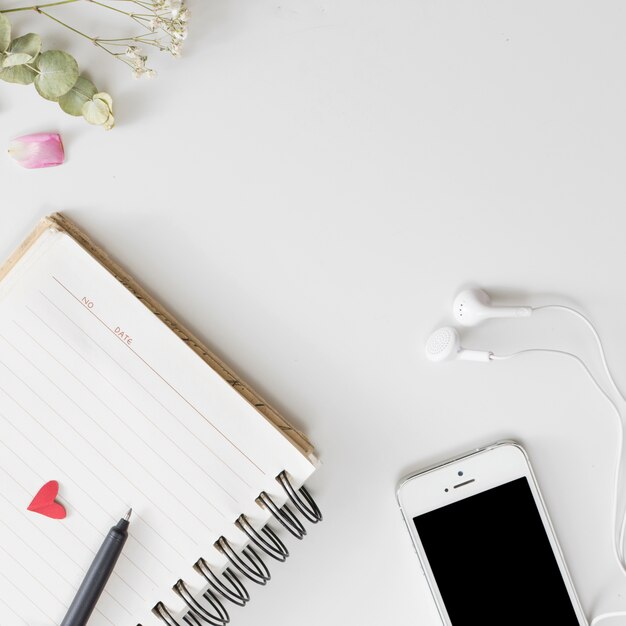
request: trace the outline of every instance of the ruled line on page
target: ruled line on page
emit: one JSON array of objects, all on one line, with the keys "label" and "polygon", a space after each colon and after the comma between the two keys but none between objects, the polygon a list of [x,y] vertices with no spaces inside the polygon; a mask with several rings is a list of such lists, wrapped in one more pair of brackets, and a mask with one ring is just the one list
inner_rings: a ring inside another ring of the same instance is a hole
[{"label": "ruled line on page", "polygon": [[[120,508],[128,508],[128,503],[123,501],[109,486],[96,476],[94,472],[70,451],[57,437],[41,424],[33,414],[20,404],[13,396],[0,386],[0,391],[8,398],[24,413],[48,435],[53,439],[77,461],[84,468],[93,476],[100,485],[105,487],[114,499],[118,501]],[[132,525],[136,527],[137,523],[142,523],[154,533],[158,538],[161,541],[175,552],[179,556],[183,558],[182,553],[174,546],[167,541],[162,535],[137,513],[135,513],[136,522]],[[68,477],[67,480],[86,495],[108,518],[111,523],[117,520],[102,505],[99,501],[95,499],[92,495],[74,480]],[[135,536],[134,540],[151,556],[167,570],[168,566],[164,563],[147,547]],[[29,440],[30,444],[53,465],[57,463],[43,450],[33,442]],[[19,433],[22,432],[2,413],[0,413],[7,423]]]},{"label": "ruled line on page", "polygon": [[[116,577],[141,600],[146,601],[147,599],[141,596],[137,591],[117,570],[112,573]],[[26,487],[18,480],[13,475],[8,473],[5,469],[0,467],[5,474],[25,493],[26,498],[28,498],[32,495]],[[92,556],[95,556],[95,552],[88,546],[68,527],[67,530],[79,543],[81,543],[91,552]],[[94,526],[87,517],[83,515],[78,511],[73,512],[92,525],[97,534],[102,538],[104,538],[104,536],[99,529]],[[79,571],[84,575],[86,571],[65,553],[65,556],[79,567]],[[18,456],[12,451],[0,440],[0,445],[1,445],[15,456]],[[73,591],[77,591],[70,582],[64,579],[73,589]],[[36,476],[37,474],[33,469],[33,472]],[[38,476],[41,480],[45,480],[39,476]],[[126,607],[122,607],[126,611]]]},{"label": "ruled line on page", "polygon": [[[30,519],[28,521],[33,528],[42,536],[46,542],[50,543],[65,555],[67,559],[71,561],[75,564],[82,575],[86,573],[82,566],[77,563],[71,556],[56,543],[38,526]],[[72,536],[75,539],[84,546],[87,551],[94,557],[96,553],[75,534],[68,529],[68,531]],[[0,497],[19,514],[23,513],[15,504],[10,501],[0,492]],[[106,588],[104,594],[108,595],[119,604],[116,598],[112,596]],[[119,578],[124,582],[125,582],[114,570],[113,575]],[[75,591],[73,585],[66,580],[70,586]],[[13,477],[3,469],[4,472],[11,478]],[[40,558],[49,565],[51,565],[41,557],[37,557]],[[128,583],[125,584],[129,587]]]},{"label": "ruled line on page", "polygon": [[40,588],[46,592],[46,593],[62,610],[66,611],[70,607],[60,600],[48,590],[48,585],[40,580],[17,559],[10,554],[5,548],[4,546],[0,545],[0,550],[10,558],[8,560],[13,561],[13,564],[25,572],[28,578],[37,583]]},{"label": "ruled line on page", "polygon": [[[137,491],[142,492],[138,485],[137,485],[125,475],[108,459],[79,431],[67,420],[44,398],[39,394],[25,381],[14,372],[0,359],[0,364],[6,369],[26,387],[44,404],[67,425],[101,458],[117,473]],[[177,526],[176,522],[156,503],[152,505],[176,527],[188,537],[193,544],[197,541],[183,529]],[[181,501],[164,487],[163,487],[177,502]],[[5,393],[6,389],[2,389]],[[206,528],[211,531],[209,527]]]},{"label": "ruled line on page", "polygon": [[[47,429],[24,407],[10,394],[0,386],[0,390],[23,412],[48,435],[52,438],[65,450],[84,468],[104,487],[117,502],[120,508],[126,508],[130,505],[124,501],[83,462],[72,454],[70,450],[52,433]],[[136,511],[134,517],[136,520],[133,525],[136,529],[137,523],[143,524],[157,537],[159,541],[166,545],[180,557],[183,558],[183,554],[143,518]],[[116,520],[89,491],[85,489],[75,481],[70,478],[67,480],[83,493],[106,515],[110,522],[115,522]],[[168,572],[170,568],[162,562],[158,556],[154,553],[134,535],[134,541],[139,545],[156,561]],[[56,461],[51,459],[49,455],[32,441],[28,440],[30,444],[44,457],[52,464],[56,466]],[[7,423],[22,436],[21,432],[4,414],[0,413]]]},{"label": "ruled line on page", "polygon": [[10,612],[18,618],[23,625],[28,626],[27,622],[16,613],[5,601],[0,598],[0,603],[4,605],[7,609],[8,608]]},{"label": "ruled line on page", "polygon": [[[200,492],[197,487],[178,471],[171,463],[152,447],[147,440],[143,440],[141,435],[135,430],[108,404],[83,381],[76,376],[69,368],[44,346],[29,332],[18,322],[14,319],[14,324],[35,344],[47,354],[94,398],[126,429],[138,438],[145,447],[147,448],[176,474],[181,480],[185,484],[191,489],[223,519],[227,519],[224,514],[211,500],[207,498],[206,493]],[[124,448],[121,444],[117,444],[123,449],[132,457],[132,453]],[[26,358],[15,346],[11,344],[16,351]],[[80,406],[73,399],[71,401],[80,409]],[[10,343],[6,338],[0,335],[1,338]],[[227,492],[226,493],[236,502],[236,500]],[[54,385],[59,389],[58,385]]]},{"label": "ruled line on page", "polygon": [[[70,478],[66,478],[66,482],[72,485],[81,492],[106,515],[110,523],[114,523],[116,520],[91,494],[75,481]],[[153,552],[140,541],[135,534],[131,532],[130,535],[137,544],[151,557],[165,569],[166,572],[170,570]],[[49,455],[31,440],[25,439],[38,453],[59,470],[63,471]],[[157,583],[152,578],[123,552],[120,557],[126,560],[140,572],[142,572],[156,587]],[[23,438],[24,437],[20,430],[0,411],[0,417],[16,432]],[[76,513],[90,524],[102,539],[105,535],[89,519],[77,511]],[[135,529],[138,522],[145,525],[156,534],[159,539],[163,540],[161,536],[136,514],[137,520],[133,525]],[[173,551],[182,556],[174,547],[166,543]],[[80,538],[77,539],[87,548],[91,550]],[[46,480],[45,477],[40,476],[41,480]],[[57,499],[63,500],[59,495]]]},{"label": "ruled line on page", "polygon": [[[81,491],[97,505],[109,519],[109,523],[115,523],[115,518],[108,513],[92,496],[73,480],[69,479],[65,481]],[[105,535],[93,522],[78,510],[74,510],[74,514],[83,519],[94,529],[99,539],[103,539]],[[121,558],[127,561],[139,572],[143,573],[154,585],[158,584],[149,577],[128,555],[122,553]],[[68,527],[64,526],[66,532],[70,534],[80,543],[95,556],[95,551],[88,545]],[[167,572],[168,569],[151,551],[138,541],[134,534],[130,534],[134,541],[139,544],[146,553],[162,565]],[[67,558],[73,562],[84,574],[86,571],[73,558],[66,554]],[[0,416],[14,429],[19,432],[4,414],[0,413]],[[1,466],[0,468],[28,493],[24,487]],[[34,474],[38,476],[41,481],[47,480],[31,468]],[[9,448],[0,439],[0,443],[7,449]],[[52,464],[54,462],[46,455],[46,457]],[[14,504],[13,506],[19,513],[20,511]],[[29,518],[29,522],[37,528],[32,521]],[[8,450],[15,456],[17,456],[12,450]],[[63,499],[57,496],[57,500],[63,500]],[[116,571],[113,575],[117,575]],[[7,502],[11,503],[5,498]],[[36,449],[40,449],[35,446]],[[60,546],[56,546],[60,549]]]},{"label": "ruled line on page", "polygon": [[[196,439],[217,459],[232,473],[248,487],[253,488],[229,463],[225,461],[215,452],[201,439],[200,439],[165,405],[130,372],[109,353],[105,348],[85,331],[81,326],[42,291],[40,290],[40,294],[69,321],[121,370],[128,376],[151,397],[187,431]],[[29,307],[26,308],[37,317],[56,334],[60,336],[46,321]],[[74,348],[72,348],[75,352],[81,356]]]},{"label": "ruled line on page", "polygon": [[206,420],[208,424],[236,449],[253,465],[262,473],[266,474],[263,469],[259,466],[229,438],[205,415],[200,411],[166,379],[130,346],[119,337],[112,328],[107,325],[93,310],[88,308],[83,305],[78,297],[72,292],[56,277],[52,276],[53,280],[57,282],[81,307],[86,310],[97,320],[150,369],[186,403],[199,415]]},{"label": "ruled line on page", "polygon": [[[178,555],[182,558],[184,556],[172,545],[155,529],[135,511],[133,528],[136,528],[138,522],[144,525],[155,534],[157,538],[170,548]],[[86,496],[106,515],[110,522],[115,522],[116,520],[91,494],[75,481],[70,478],[67,481],[72,484]],[[156,555],[135,536],[133,535],[134,541],[167,570],[169,569]],[[49,455],[31,440],[25,439],[39,454],[45,458],[53,465],[57,465],[56,461],[52,459]],[[0,390],[9,398],[36,423],[40,425],[34,416],[18,403],[13,397],[9,395],[0,387]],[[20,430],[0,411],[0,416],[8,424],[22,437],[24,437]],[[107,489],[115,499],[123,503],[121,508],[129,507],[128,503],[123,502],[111,489]],[[84,467],[87,467],[79,459],[75,459]],[[51,434],[46,429],[42,429],[48,434]],[[60,443],[58,439],[54,437],[56,441]],[[89,472],[94,476],[94,472]],[[125,557],[124,552],[121,557]]]},{"label": "ruled line on page", "polygon": [[4,578],[5,581],[8,582],[11,587],[16,590],[19,595],[26,599],[26,601],[32,605],[36,610],[36,611],[42,615],[45,620],[50,619],[41,609],[39,605],[35,603],[31,597],[27,595],[16,586],[11,579],[4,575],[0,568],[0,577]]},{"label": "ruled line on page", "polygon": [[[26,518],[29,523],[38,533],[42,534],[44,538],[65,555],[67,559],[73,562],[81,573],[85,575],[86,570],[70,556],[39,527],[35,523],[30,517]],[[3,500],[20,515],[24,512],[11,501],[2,493],[0,491],[0,498]],[[95,553],[90,546],[86,544],[79,538],[72,534],[93,557]],[[10,476],[6,470],[2,468],[3,472]],[[67,532],[71,532],[68,529]]]},{"label": "ruled line on page", "polygon": [[[36,559],[41,561],[54,571],[68,586],[71,592],[75,594],[77,590],[76,586],[61,574],[54,564],[51,563],[40,554],[36,553],[27,543],[25,543],[17,533],[0,518],[0,526],[3,526],[14,538],[11,543],[17,543],[21,544],[29,551],[35,554]],[[84,576],[84,571],[82,573]]]},{"label": "ruled line on page", "polygon": [[[9,393],[0,384],[0,390],[37,423],[51,436],[77,461],[99,482],[104,485],[107,485],[102,480],[97,478],[95,474],[88,468],[86,464],[73,454],[71,450],[66,446],[52,433],[47,429]],[[8,371],[33,393],[34,395],[74,431],[95,450],[91,444],[70,424],[31,387],[20,378],[0,359],[0,365]],[[175,521],[156,504],[154,505],[163,515],[180,533],[185,535],[195,546],[197,541],[192,537],[183,529],[178,526]],[[139,489],[133,482],[128,479],[109,461],[104,456],[99,453],[100,456],[127,482],[136,490],[141,493],[144,490]],[[119,497],[107,486],[108,491],[124,506],[128,503],[123,503]],[[183,555],[179,553],[182,558]]]},{"label": "ruled line on page", "polygon": [[[34,529],[41,535],[42,535],[45,541],[51,543],[71,561],[76,565],[80,573],[83,575],[87,572],[55,542],[51,540],[49,536],[38,526],[30,519],[26,519]],[[84,546],[87,551],[94,557],[96,553],[71,531],[68,528],[68,531],[73,537],[75,539]],[[18,514],[23,513],[14,503],[10,501],[0,492],[0,497],[11,507],[16,510]],[[114,601],[127,611],[111,593],[106,588],[103,593]],[[55,567],[46,561],[38,554],[38,557],[52,567],[52,569],[58,572]],[[74,586],[65,579],[68,584],[75,591]],[[117,571],[113,571],[113,577],[117,575]],[[2,471],[11,477],[6,470]],[[139,598],[145,601],[140,595]]]},{"label": "ruled line on page", "polygon": [[[59,576],[68,586],[72,597],[76,594],[77,590],[76,586],[65,578],[59,571],[58,567],[46,560],[41,554],[36,552],[26,543],[4,522],[0,519],[0,524],[4,526],[10,533],[32,553],[35,555],[35,560],[45,563],[55,575]],[[125,606],[124,606],[105,588],[102,594],[113,600],[127,615],[132,615]],[[127,587],[137,595],[141,601],[145,602],[148,600],[141,596],[127,583],[125,583]],[[94,610],[106,618],[106,616],[96,607]],[[48,587],[38,579],[36,579],[40,585]],[[69,608],[59,600],[66,610]],[[20,562],[23,561],[23,556],[20,556]],[[86,573],[81,568],[82,574]],[[48,537],[42,532],[46,538]],[[16,560],[14,556],[12,560]]]},{"label": "ruled line on page", "polygon": [[[116,393],[122,397],[173,445],[182,453],[211,481],[235,502],[239,501],[192,457],[134,402],[122,391],[104,374],[88,360],[77,350],[57,331],[53,328],[35,311],[30,306],[26,306],[27,310],[52,332],[90,368],[100,376]],[[198,437],[183,424],[178,422],[187,430],[194,439],[209,451],[249,487],[251,486],[226,464]],[[15,322],[22,330],[38,343],[36,339],[16,322]],[[139,385],[141,385],[133,376],[124,370],[130,378]],[[62,364],[65,369],[73,376],[76,377],[66,366]],[[48,353],[58,361],[49,351]],[[175,417],[170,411],[170,416]],[[164,408],[162,404],[158,403]]]},{"label": "ruled line on page", "polygon": [[[18,354],[33,368],[38,372],[65,397],[86,417],[115,445],[127,455],[140,468],[148,475],[167,493],[178,502],[180,506],[184,509],[212,534],[215,530],[208,525],[206,521],[188,508],[188,507],[178,496],[173,493],[129,451],[117,440],[110,435],[94,417],[89,414],[83,407],[43,371],[28,357],[7,339],[4,335],[0,334],[0,339],[4,340]],[[104,460],[129,482],[134,488],[139,489],[127,476],[125,476],[94,446],[75,428],[71,426],[74,431],[97,452],[100,457]],[[38,394],[22,379],[13,372],[13,375],[29,388],[41,400],[62,419],[65,423],[70,424],[55,408],[44,398]],[[162,513],[163,511],[156,504],[155,505]]]}]

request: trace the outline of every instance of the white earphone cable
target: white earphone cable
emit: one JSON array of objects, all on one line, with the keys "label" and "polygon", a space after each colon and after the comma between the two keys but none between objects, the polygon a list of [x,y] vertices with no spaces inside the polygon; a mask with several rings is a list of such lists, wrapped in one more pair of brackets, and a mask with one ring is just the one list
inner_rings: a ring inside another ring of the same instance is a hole
[{"label": "white earphone cable", "polygon": [[[613,408],[618,418],[618,430],[619,430],[617,463],[614,480],[613,501],[614,537],[613,541],[615,555],[619,566],[623,574],[626,575],[626,563],[623,553],[624,536],[626,531],[626,510],[623,516],[618,533],[618,516],[619,482],[621,470],[624,431],[622,414],[613,400],[599,383],[583,360],[575,354],[562,350],[538,348],[530,348],[506,355],[491,355],[491,360],[507,360],[517,356],[529,353],[549,353],[563,355],[572,358],[581,365],[596,387]],[[626,612],[612,612],[601,614],[593,619],[590,626],[594,626],[606,619],[626,616]],[[580,314],[591,327],[599,344],[605,366],[608,372],[608,367],[599,337],[590,322]],[[623,397],[609,373],[609,377],[618,393]]]},{"label": "white earphone cable", "polygon": [[615,381],[608,365],[603,344],[599,335],[592,322],[583,314],[577,310],[571,307],[563,305],[544,305],[542,306],[532,307],[532,311],[547,310],[561,310],[569,313],[575,316],[584,322],[591,331],[597,343],[605,372],[610,383],[614,390],[623,401],[626,402],[626,398]]}]

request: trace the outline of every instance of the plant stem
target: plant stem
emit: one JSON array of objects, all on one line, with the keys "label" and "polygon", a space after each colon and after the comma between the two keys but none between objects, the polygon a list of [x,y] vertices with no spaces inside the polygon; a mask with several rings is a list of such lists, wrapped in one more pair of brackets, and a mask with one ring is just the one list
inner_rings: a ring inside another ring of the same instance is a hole
[{"label": "plant stem", "polygon": [[132,63],[124,57],[123,53],[116,53],[110,50],[98,40],[94,40],[94,44],[98,47],[112,56],[118,60],[121,61],[133,69],[135,68]]},{"label": "plant stem", "polygon": [[96,0],[87,0],[91,3],[102,7],[125,15],[133,17],[132,16],[133,14],[103,3]]},{"label": "plant stem", "polygon": [[0,9],[0,13],[9,13],[23,11],[28,11],[30,10],[35,11],[39,11],[39,9],[49,7],[56,6],[73,3],[80,1],[81,0],[57,0],[59,1],[39,5],[35,5],[23,7],[14,8],[10,9]]},{"label": "plant stem", "polygon": [[42,15],[43,15],[63,26],[73,32],[87,39],[93,43],[96,42],[95,38],[88,35],[80,31],[75,28],[44,11],[37,7],[36,11]]}]

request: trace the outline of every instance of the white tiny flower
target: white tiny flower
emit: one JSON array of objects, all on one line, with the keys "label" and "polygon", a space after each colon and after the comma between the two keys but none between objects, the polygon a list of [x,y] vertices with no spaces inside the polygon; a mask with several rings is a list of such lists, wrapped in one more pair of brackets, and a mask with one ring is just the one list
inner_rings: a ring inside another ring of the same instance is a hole
[{"label": "white tiny flower", "polygon": [[186,0],[141,0],[140,4],[145,7],[145,13],[136,15],[135,19],[145,27],[145,31],[136,37],[125,39],[110,40],[117,42],[123,42],[122,54],[116,53],[119,59],[123,54],[123,59],[130,68],[136,78],[156,76],[156,71],[146,67],[148,57],[140,46],[135,44],[141,44],[145,47],[151,47],[169,53],[176,58],[181,55],[183,43],[187,36],[190,14]]},{"label": "white tiny flower", "polygon": [[181,41],[186,39],[187,35],[187,28],[182,25],[178,25],[173,28],[171,33],[173,38],[177,39]]},{"label": "white tiny flower", "polygon": [[170,0],[169,4],[170,6],[170,10],[172,18],[177,18],[179,14],[182,9],[183,5],[181,0]]}]

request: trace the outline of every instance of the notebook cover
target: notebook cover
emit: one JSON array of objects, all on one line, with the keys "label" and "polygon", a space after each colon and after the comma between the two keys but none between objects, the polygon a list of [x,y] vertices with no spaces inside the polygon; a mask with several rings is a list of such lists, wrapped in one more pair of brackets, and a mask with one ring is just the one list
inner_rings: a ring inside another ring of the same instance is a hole
[{"label": "notebook cover", "polygon": [[2,280],[23,255],[44,232],[51,228],[66,233],[74,239],[154,314],[194,351],[264,417],[281,432],[306,456],[315,460],[314,448],[304,434],[298,431],[279,413],[265,401],[215,355],[158,302],[153,298],[115,261],[89,238],[78,226],[61,213],[56,213],[42,219],[31,233],[0,268],[0,280]]}]

